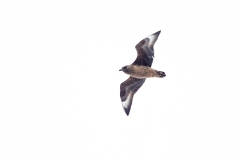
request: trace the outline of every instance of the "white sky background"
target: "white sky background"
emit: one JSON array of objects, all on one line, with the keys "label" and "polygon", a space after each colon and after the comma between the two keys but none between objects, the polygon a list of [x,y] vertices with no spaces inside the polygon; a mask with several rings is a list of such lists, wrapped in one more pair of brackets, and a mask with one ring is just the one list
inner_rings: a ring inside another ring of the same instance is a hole
[{"label": "white sky background", "polygon": [[[0,159],[7,160],[18,159],[33,160],[51,159],[90,160],[113,160],[156,159],[172,160],[181,159],[187,160],[218,159],[239,159],[240,141],[239,117],[240,111],[239,93],[240,87],[239,82],[240,26],[239,17],[240,13],[237,1],[164,1],[103,1],[59,1],[54,0],[28,1],[0,0],[0,7],[0,137],[0,146],[1,150]],[[155,44],[155,57],[152,67],[165,72],[167,76],[162,79],[148,79],[135,96],[129,117],[126,116],[122,108],[120,98],[120,84],[129,77],[118,70],[123,66],[132,63],[136,57],[135,46],[140,40],[159,30],[163,30]]]}]

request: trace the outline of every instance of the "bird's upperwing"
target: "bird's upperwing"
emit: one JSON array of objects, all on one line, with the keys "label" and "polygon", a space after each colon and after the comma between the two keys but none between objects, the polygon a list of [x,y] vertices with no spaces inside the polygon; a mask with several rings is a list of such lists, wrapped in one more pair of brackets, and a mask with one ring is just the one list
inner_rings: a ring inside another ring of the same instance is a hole
[{"label": "bird's upperwing", "polygon": [[141,65],[151,67],[153,60],[154,55],[154,51],[153,47],[158,37],[161,32],[161,30],[157,32],[140,41],[135,47],[137,51],[138,54],[136,60],[131,64],[136,65]]},{"label": "bird's upperwing", "polygon": [[141,86],[142,86],[146,79],[138,79],[130,76],[127,80],[122,83],[121,82],[120,89],[120,95],[122,103],[122,105],[126,114],[129,115],[130,110],[131,108],[132,100],[134,95]]}]

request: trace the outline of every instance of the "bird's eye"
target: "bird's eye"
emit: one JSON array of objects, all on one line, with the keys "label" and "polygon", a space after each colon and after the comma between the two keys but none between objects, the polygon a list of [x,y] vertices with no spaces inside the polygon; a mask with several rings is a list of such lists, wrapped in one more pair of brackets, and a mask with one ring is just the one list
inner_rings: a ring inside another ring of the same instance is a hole
[{"label": "bird's eye", "polygon": [[124,68],[123,66],[123,69],[127,69],[126,65]]}]

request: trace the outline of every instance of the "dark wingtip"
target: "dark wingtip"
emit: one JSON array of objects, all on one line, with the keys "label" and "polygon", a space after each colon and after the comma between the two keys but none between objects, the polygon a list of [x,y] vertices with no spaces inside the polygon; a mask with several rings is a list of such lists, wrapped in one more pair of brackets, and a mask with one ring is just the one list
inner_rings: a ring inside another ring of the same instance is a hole
[{"label": "dark wingtip", "polygon": [[130,108],[124,108],[124,110],[127,116],[128,116],[130,112]]},{"label": "dark wingtip", "polygon": [[158,36],[161,32],[161,30],[160,30],[155,33],[153,34],[156,35]]}]

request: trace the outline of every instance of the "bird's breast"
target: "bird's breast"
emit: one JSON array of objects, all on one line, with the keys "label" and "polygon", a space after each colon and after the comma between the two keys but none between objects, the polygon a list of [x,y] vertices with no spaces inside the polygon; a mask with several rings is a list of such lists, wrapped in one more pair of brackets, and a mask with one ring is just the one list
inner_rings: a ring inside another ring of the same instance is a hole
[{"label": "bird's breast", "polygon": [[146,66],[141,66],[133,65],[132,64],[131,69],[130,75],[133,77],[141,79],[144,78],[149,78],[154,77],[156,76],[156,72],[155,70],[151,68]]}]

